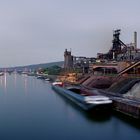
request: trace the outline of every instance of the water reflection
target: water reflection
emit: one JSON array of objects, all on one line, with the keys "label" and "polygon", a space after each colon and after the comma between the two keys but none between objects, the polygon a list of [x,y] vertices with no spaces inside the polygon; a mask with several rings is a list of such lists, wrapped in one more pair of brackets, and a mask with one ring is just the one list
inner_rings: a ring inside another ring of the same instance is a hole
[{"label": "water reflection", "polygon": [[[56,96],[60,97],[65,103],[64,108],[65,106],[65,112],[66,110],[70,118],[73,119],[75,114],[74,115],[74,111],[70,111],[72,110],[70,108],[73,107],[71,108],[77,111],[85,117],[86,117],[87,120],[88,118],[88,121],[93,122],[104,122],[109,121],[111,117],[111,113],[112,111],[110,110],[106,111],[108,110],[103,111],[103,110],[101,111],[99,110],[85,111],[78,106],[74,103],[62,95],[57,93],[56,92]],[[71,107],[69,108],[70,105]]]},{"label": "water reflection", "polygon": [[119,113],[114,111],[113,114],[115,117],[124,122],[128,125],[129,125],[136,128],[136,129],[140,130],[140,119],[136,119],[126,115]]},{"label": "water reflection", "polygon": [[0,76],[0,84],[2,87],[3,83],[3,76]]},{"label": "water reflection", "polygon": [[3,76],[0,76],[0,85],[4,91],[5,94],[7,91],[7,74],[5,72]]},{"label": "water reflection", "polygon": [[27,75],[24,75],[24,91],[26,95],[27,93],[27,91],[28,79]]},{"label": "water reflection", "polygon": [[14,86],[16,89],[17,85],[17,75],[18,74],[14,73]]},{"label": "water reflection", "polygon": [[[22,87],[24,88],[24,93],[27,94],[28,82],[28,76],[27,75],[23,75],[22,77],[16,73],[10,74],[10,75],[6,73],[5,72],[3,76],[0,76],[0,85],[4,92],[5,93],[7,93],[8,83],[12,84],[15,90],[17,90],[17,88]],[[13,78],[12,79],[10,78],[12,75]],[[18,80],[22,78],[22,81]],[[7,80],[8,78],[8,82]]]},{"label": "water reflection", "polygon": [[7,92],[7,75],[8,74],[4,73],[4,90],[6,94]]}]

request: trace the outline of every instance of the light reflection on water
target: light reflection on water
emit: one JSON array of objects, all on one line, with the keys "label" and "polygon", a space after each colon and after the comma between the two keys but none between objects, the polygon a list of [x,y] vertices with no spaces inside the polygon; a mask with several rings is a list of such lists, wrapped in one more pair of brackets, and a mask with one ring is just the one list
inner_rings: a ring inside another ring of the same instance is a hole
[{"label": "light reflection on water", "polygon": [[57,140],[59,139],[64,140],[88,140],[95,139],[122,140],[126,139],[128,140],[133,139],[137,140],[140,136],[140,123],[124,117],[115,114],[109,113],[101,113],[97,114],[93,112],[87,113],[82,110],[74,104],[62,96],[56,93],[51,89],[51,85],[45,81],[39,80],[34,77],[29,77],[25,75],[20,75],[14,74],[10,75],[6,74],[0,77],[0,139],[4,140],[23,140],[21,139],[28,140],[42,140],[40,139]]},{"label": "light reflection on water", "polygon": [[4,88],[6,93],[7,91],[6,92],[7,89],[7,77],[5,73],[4,75]]},{"label": "light reflection on water", "polygon": [[7,91],[7,74],[5,72],[3,76],[0,76],[0,82],[1,88],[5,89],[4,90],[4,93],[8,92]]},{"label": "light reflection on water", "polygon": [[14,85],[15,89],[17,85],[17,75],[18,74],[14,73]]}]

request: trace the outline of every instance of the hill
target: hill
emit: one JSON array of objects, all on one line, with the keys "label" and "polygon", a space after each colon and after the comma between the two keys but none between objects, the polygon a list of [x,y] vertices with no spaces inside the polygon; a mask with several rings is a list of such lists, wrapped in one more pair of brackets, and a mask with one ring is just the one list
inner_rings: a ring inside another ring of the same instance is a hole
[{"label": "hill", "polygon": [[[24,70],[26,67],[26,69],[30,69],[34,70],[40,68],[47,68],[52,66],[56,66],[54,65],[62,67],[64,62],[62,61],[60,61],[58,62],[45,63],[37,64],[30,65],[22,66],[10,67],[6,68],[7,69],[12,70],[16,69],[17,70]],[[2,69],[1,67],[1,70],[5,69],[5,67],[4,69],[3,67]]]}]

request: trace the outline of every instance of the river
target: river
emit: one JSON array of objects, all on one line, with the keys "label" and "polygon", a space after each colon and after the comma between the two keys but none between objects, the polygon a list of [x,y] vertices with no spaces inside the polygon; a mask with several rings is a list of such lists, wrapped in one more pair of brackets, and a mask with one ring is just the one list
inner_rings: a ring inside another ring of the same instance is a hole
[{"label": "river", "polygon": [[105,113],[101,114],[87,113],[82,110],[74,104],[68,100],[53,91],[50,83],[42,80],[36,79],[36,77],[32,77],[24,75],[12,74],[6,74],[0,77],[0,140],[119,140],[140,140],[140,125],[139,121],[132,120],[127,117],[113,113]]}]

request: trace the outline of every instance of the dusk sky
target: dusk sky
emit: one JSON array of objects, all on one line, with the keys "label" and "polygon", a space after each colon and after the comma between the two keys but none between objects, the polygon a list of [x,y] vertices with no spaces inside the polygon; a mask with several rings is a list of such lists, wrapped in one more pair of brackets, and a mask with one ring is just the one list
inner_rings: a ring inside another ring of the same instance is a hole
[{"label": "dusk sky", "polygon": [[140,0],[0,0],[0,67],[14,66],[23,65],[43,63],[52,62],[63,60],[63,53],[65,49],[72,49],[72,54],[76,56],[80,56],[95,57],[98,52],[107,52],[110,47],[111,47],[112,35],[114,29],[122,29],[120,38],[124,43],[128,43],[133,42],[133,32],[136,31],[138,32],[138,48],[140,43],[139,35],[140,37]]}]

